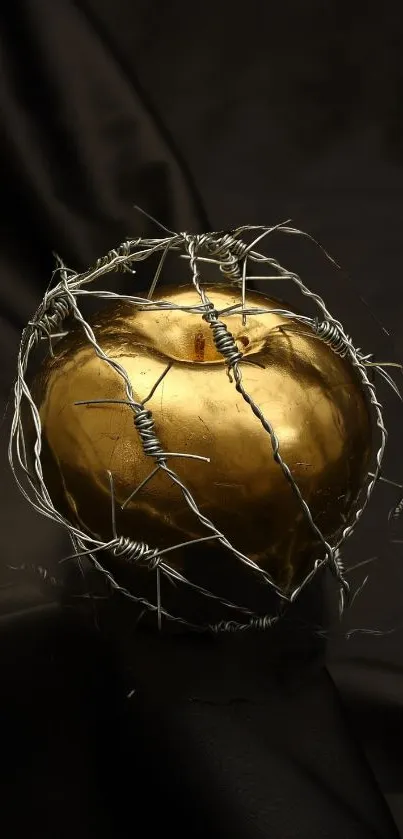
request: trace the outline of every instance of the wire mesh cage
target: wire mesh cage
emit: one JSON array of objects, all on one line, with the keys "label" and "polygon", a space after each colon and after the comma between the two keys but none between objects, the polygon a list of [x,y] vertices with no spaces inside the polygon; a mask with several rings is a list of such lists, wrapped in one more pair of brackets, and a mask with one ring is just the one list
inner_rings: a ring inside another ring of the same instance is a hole
[{"label": "wire mesh cage", "polygon": [[[267,629],[275,624],[320,569],[328,568],[338,584],[340,615],[349,603],[351,593],[342,557],[343,547],[361,520],[380,476],[388,437],[377,389],[377,375],[400,397],[399,389],[383,365],[355,346],[339,319],[332,315],[321,296],[308,288],[299,275],[260,250],[274,230],[288,234],[301,233],[286,223],[275,227],[244,226],[228,232],[197,234],[167,232],[162,238],[130,238],[81,274],[70,270],[59,260],[43,301],[22,334],[14,393],[14,413],[9,444],[9,461],[18,487],[35,510],[67,529],[73,547],[72,560],[85,557],[105,579],[109,587],[155,617],[159,628],[166,621],[200,631]],[[289,464],[287,437],[272,417],[276,402],[287,399],[287,375],[300,394],[292,412],[294,450],[308,435],[303,404],[309,403],[310,381],[315,392],[327,391],[317,410],[331,410],[322,422],[330,448],[322,451],[318,492],[305,495],[303,455]],[[99,288],[99,281],[117,270],[128,273],[135,288],[136,265],[157,260],[147,294],[120,293]],[[315,311],[307,315],[251,289],[259,283],[286,280]],[[173,290],[159,285],[168,257],[187,265],[188,283]],[[192,575],[192,552],[211,552],[211,545],[221,551],[210,574],[203,565]],[[305,535],[305,562],[295,564],[274,537],[283,528],[294,554],[301,554],[301,527]],[[171,413],[165,414],[157,400],[166,382],[173,381]],[[211,613],[184,608],[189,594],[214,607]],[[46,346],[47,355],[33,379],[30,365]],[[271,472],[279,502],[267,490],[262,475]],[[266,375],[274,369],[277,377],[265,399]],[[259,521],[252,512],[258,482],[263,482],[257,506]],[[229,580],[239,571],[241,575],[236,598]],[[201,433],[208,420],[199,405],[213,417],[213,430]],[[87,317],[84,310],[88,302],[103,310]],[[362,444],[355,478],[350,462]],[[170,451],[170,440],[182,440],[182,450]],[[390,514],[393,520],[403,511],[400,499]],[[253,541],[266,543],[266,562]],[[217,481],[220,446],[226,454]],[[331,462],[338,433],[343,444]],[[237,433],[237,413],[242,417],[244,431]],[[367,440],[366,411],[373,430]],[[238,487],[234,497],[225,492],[225,487]],[[122,583],[119,568],[131,570]],[[174,590],[175,612],[167,606]],[[246,590],[250,580],[260,597]],[[262,376],[257,390],[251,377]],[[326,495],[322,479],[333,487]],[[98,419],[86,426],[84,416]],[[230,522],[231,538],[222,523]],[[109,429],[98,420],[102,412]],[[346,466],[339,481],[341,460]],[[248,459],[254,463],[246,476]]]}]

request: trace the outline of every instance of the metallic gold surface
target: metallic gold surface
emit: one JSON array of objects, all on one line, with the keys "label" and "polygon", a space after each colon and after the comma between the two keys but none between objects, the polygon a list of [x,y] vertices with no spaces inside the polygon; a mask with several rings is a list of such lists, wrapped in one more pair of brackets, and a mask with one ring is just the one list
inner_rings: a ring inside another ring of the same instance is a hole
[{"label": "metallic gold surface", "polygon": [[[212,458],[210,463],[178,458],[169,462],[193,494],[202,512],[209,517],[236,547],[267,568],[285,588],[303,576],[316,554],[313,534],[297,500],[278,465],[274,462],[270,438],[228,378],[224,361],[214,347],[210,328],[200,315],[169,310],[137,311],[128,303],[114,303],[90,321],[100,347],[126,369],[137,400],[144,400],[170,361],[171,368],[146,406],[153,412],[156,432],[165,451],[192,453]],[[123,380],[106,362],[98,358],[79,324],[54,349],[55,357],[46,359],[32,389],[42,422],[43,472],[54,505],[74,523],[107,541],[112,538],[108,470],[113,473],[116,493],[118,534],[162,548],[205,533],[180,491],[161,471],[121,511],[120,506],[156,464],[144,455],[129,406],[112,404],[76,406],[78,400],[126,399]],[[245,387],[273,425],[280,444],[280,450],[325,537],[330,539],[348,515],[367,474],[371,447],[371,422],[363,390],[352,367],[301,325],[271,313],[248,317],[244,327],[241,315],[222,316],[245,355],[240,367]],[[192,287],[164,288],[154,298],[182,305],[200,305],[200,298]],[[225,285],[206,288],[217,309],[239,303],[239,291]],[[279,307],[278,302],[249,291],[245,306]],[[173,551],[167,558],[173,564],[182,560]],[[191,551],[185,561],[191,568]]]}]

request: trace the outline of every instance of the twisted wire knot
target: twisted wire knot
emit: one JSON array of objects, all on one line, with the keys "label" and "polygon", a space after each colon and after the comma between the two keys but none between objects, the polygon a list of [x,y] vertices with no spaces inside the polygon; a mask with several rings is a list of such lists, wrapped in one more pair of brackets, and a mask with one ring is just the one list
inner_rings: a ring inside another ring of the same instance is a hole
[{"label": "twisted wire knot", "polygon": [[212,240],[208,245],[210,252],[222,257],[229,253],[234,254],[239,259],[245,257],[250,250],[248,245],[244,242],[234,237],[232,233],[225,233],[225,234]]},{"label": "twisted wire knot", "polygon": [[218,312],[214,304],[211,300],[208,300],[205,305],[206,307],[206,312],[201,317],[210,325],[218,320]]},{"label": "twisted wire knot", "polygon": [[272,627],[278,620],[278,616],[276,615],[272,616],[266,615],[255,617],[250,619],[249,624],[249,628],[257,630],[264,631]]},{"label": "twisted wire knot", "polygon": [[34,331],[36,343],[43,337],[50,337],[53,331],[58,329],[71,312],[71,304],[61,290],[57,296],[45,297],[44,301],[33,319],[28,324]]},{"label": "twisted wire knot", "polygon": [[323,321],[318,318],[315,318],[312,325],[316,335],[325,343],[337,354],[342,358],[346,357],[348,351],[348,347],[345,339],[336,325],[330,321],[324,320]]},{"label": "twisted wire knot", "polygon": [[210,253],[217,257],[220,261],[219,269],[224,276],[233,281],[241,280],[240,260],[245,257],[248,251],[248,246],[243,242],[237,239],[232,234],[228,233],[223,236],[208,244],[208,249]]},{"label": "twisted wire knot", "polygon": [[391,510],[389,514],[389,520],[392,521],[396,522],[402,517],[403,513],[403,496],[398,502]]},{"label": "twisted wire knot", "polygon": [[212,318],[210,312],[210,318],[208,321],[212,331],[213,339],[216,349],[224,358],[227,363],[228,367],[233,368],[242,359],[243,354],[237,347],[234,337],[223,322]]},{"label": "twisted wire knot", "polygon": [[48,568],[34,563],[23,563],[17,567],[9,566],[12,570],[14,570],[29,572],[33,574],[38,576],[42,582],[46,583],[54,587],[61,587],[61,582],[54,577],[51,573]]},{"label": "twisted wire knot", "polygon": [[134,418],[134,423],[138,431],[142,444],[144,453],[148,456],[153,457],[160,463],[165,461],[164,452],[155,432],[154,425],[154,420],[151,411],[142,406],[142,407],[136,414]]},{"label": "twisted wire knot", "polygon": [[242,359],[243,354],[237,347],[234,337],[225,324],[218,319],[218,313],[212,301],[207,301],[207,310],[202,317],[209,325],[212,331],[213,341],[218,352],[224,357],[229,367],[232,367]]},{"label": "twisted wire knot", "polygon": [[345,567],[341,552],[340,547],[336,547],[333,552],[333,555],[334,563],[338,570],[342,576],[345,572]]},{"label": "twisted wire knot", "polygon": [[187,245],[192,238],[197,247],[201,248],[206,246],[208,250],[212,242],[212,237],[210,233],[204,234],[195,234],[191,237],[188,233],[182,235]]},{"label": "twisted wire knot", "polygon": [[274,615],[272,616],[267,615],[261,616],[251,617],[248,623],[239,623],[238,621],[230,620],[227,621],[223,620],[216,624],[210,627],[210,630],[216,634],[223,632],[228,633],[244,632],[248,630],[266,631],[272,627],[279,619],[279,615]]},{"label": "twisted wire knot", "polygon": [[97,270],[105,268],[106,269],[109,265],[119,259],[119,264],[116,266],[122,271],[133,273],[133,269],[121,259],[129,261],[133,247],[137,245],[141,242],[141,238],[136,240],[127,240],[120,244],[119,247],[111,249],[106,255],[104,255],[97,260],[95,266]]},{"label": "twisted wire knot", "polygon": [[150,548],[146,543],[142,542],[133,541],[128,537],[122,536],[117,538],[111,548],[112,553],[115,558],[123,559],[130,564],[140,564],[148,567],[148,571],[154,571],[158,567],[160,560],[158,555],[160,551],[156,548]]}]

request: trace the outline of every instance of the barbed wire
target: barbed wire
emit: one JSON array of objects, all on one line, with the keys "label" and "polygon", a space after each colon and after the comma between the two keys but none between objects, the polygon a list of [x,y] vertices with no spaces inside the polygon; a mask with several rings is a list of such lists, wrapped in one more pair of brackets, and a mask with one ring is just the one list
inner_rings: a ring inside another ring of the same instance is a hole
[{"label": "barbed wire", "polygon": [[[68,269],[59,258],[49,286],[39,307],[23,332],[19,349],[14,394],[14,412],[8,448],[9,463],[18,487],[28,502],[40,513],[67,529],[74,551],[70,559],[86,556],[112,589],[148,611],[157,613],[159,627],[163,618],[199,631],[228,632],[270,628],[278,621],[286,608],[295,601],[320,568],[328,566],[338,583],[340,617],[352,597],[341,553],[344,542],[352,535],[368,504],[381,473],[387,438],[382,405],[366,370],[375,370],[401,399],[400,391],[393,379],[384,369],[387,363],[376,363],[353,344],[339,320],[332,316],[321,297],[306,286],[298,274],[285,268],[275,259],[256,250],[259,243],[276,230],[292,234],[301,233],[287,222],[272,227],[242,226],[233,231],[202,234],[174,233],[162,238],[130,238],[98,260],[94,266],[80,274]],[[312,533],[322,549],[306,578],[291,591],[283,591],[269,572],[237,548],[201,510],[189,489],[170,463],[177,458],[187,458],[209,462],[209,458],[197,454],[165,451],[156,431],[152,410],[145,406],[170,368],[169,363],[144,401],[137,400],[126,369],[102,349],[91,326],[82,313],[79,301],[86,298],[129,302],[136,311],[176,310],[201,318],[208,324],[216,350],[225,362],[228,378],[268,435],[273,457],[294,494]],[[153,464],[147,477],[133,489],[122,505],[122,509],[159,473],[169,478],[178,489],[188,507],[208,535],[162,549],[117,533],[113,473],[108,473],[111,503],[111,539],[105,542],[80,529],[55,508],[46,485],[42,467],[42,431],[39,413],[27,381],[28,362],[41,341],[47,341],[52,356],[53,342],[69,332],[66,320],[79,327],[99,358],[123,380],[125,400],[102,399],[78,401],[76,406],[105,403],[126,405],[130,411],[144,454]],[[354,367],[368,398],[378,432],[378,439],[373,470],[369,473],[348,523],[341,524],[333,544],[326,540],[312,515],[310,508],[281,453],[279,440],[272,424],[246,389],[242,375],[242,364],[248,363],[223,318],[241,314],[244,325],[247,318],[269,312],[287,319],[291,330],[309,330],[306,334],[323,342]],[[256,575],[258,581],[269,589],[279,601],[279,611],[272,615],[258,615],[243,604],[236,604],[188,579],[166,561],[165,555],[180,548],[216,540],[231,556]],[[164,609],[161,603],[161,576],[239,614],[237,618],[207,625],[196,625]],[[285,308],[246,305],[247,282],[265,280],[290,280],[303,296],[310,299],[318,311],[317,317],[309,317]],[[173,302],[153,299],[168,252],[174,253],[189,263],[191,282],[201,301],[196,305],[180,305]],[[147,297],[87,288],[106,274],[119,270],[135,273],[135,264],[160,254],[160,258]],[[131,566],[141,566],[157,577],[157,602],[153,603],[121,585],[101,558],[107,554]],[[217,310],[202,281],[201,268],[205,262],[215,264],[227,282],[240,292],[240,302]],[[35,438],[28,460],[23,418],[23,402],[27,405],[34,426]],[[251,262],[270,270],[265,276],[247,272]],[[403,514],[403,501],[399,501],[389,516],[394,520]],[[249,244],[240,237],[251,232],[257,234]]]}]

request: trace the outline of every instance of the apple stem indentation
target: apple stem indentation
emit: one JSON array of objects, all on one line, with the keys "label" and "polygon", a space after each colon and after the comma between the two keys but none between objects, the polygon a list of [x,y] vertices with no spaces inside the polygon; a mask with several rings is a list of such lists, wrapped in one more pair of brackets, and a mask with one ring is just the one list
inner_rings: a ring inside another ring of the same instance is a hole
[{"label": "apple stem indentation", "polygon": [[203,362],[205,359],[205,350],[206,340],[202,332],[198,332],[195,337],[194,342],[195,361],[199,362]]}]

